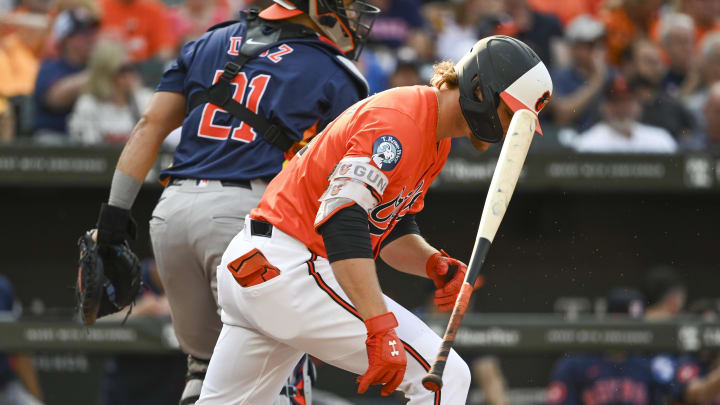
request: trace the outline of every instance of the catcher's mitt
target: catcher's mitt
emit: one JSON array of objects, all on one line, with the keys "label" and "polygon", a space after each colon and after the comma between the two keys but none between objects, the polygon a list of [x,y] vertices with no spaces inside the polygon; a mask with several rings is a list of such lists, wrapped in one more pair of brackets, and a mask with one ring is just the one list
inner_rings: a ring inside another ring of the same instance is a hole
[{"label": "catcher's mitt", "polygon": [[141,287],[141,270],[140,263],[137,257],[130,249],[128,243],[124,240],[109,244],[97,243],[92,239],[93,229],[80,236],[78,243],[80,255],[76,289],[76,297],[81,317],[86,324],[91,325],[95,322],[97,318],[117,312],[132,304]]}]

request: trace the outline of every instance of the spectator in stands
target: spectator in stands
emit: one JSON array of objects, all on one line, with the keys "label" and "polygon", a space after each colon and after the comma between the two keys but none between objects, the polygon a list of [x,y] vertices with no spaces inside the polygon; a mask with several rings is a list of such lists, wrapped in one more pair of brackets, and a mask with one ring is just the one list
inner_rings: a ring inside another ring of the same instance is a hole
[{"label": "spectator in stands", "polygon": [[61,142],[67,138],[67,119],[77,99],[80,95],[88,80],[88,74],[85,68],[90,54],[95,44],[98,32],[99,20],[85,8],[76,8],[61,12],[54,23],[53,34],[57,41],[59,48],[59,56],[45,59],[42,63],[38,73],[33,96],[35,108],[35,139],[40,142]]},{"label": "spectator in stands", "polygon": [[54,2],[50,0],[21,0],[16,2],[19,6],[14,9],[15,12],[22,12],[42,14],[48,14],[52,12],[54,4]]},{"label": "spectator in stands", "polygon": [[0,0],[0,15],[8,12],[12,9],[14,5],[14,1],[10,0]]},{"label": "spectator in stands", "polygon": [[714,32],[720,32],[720,3],[716,0],[680,0],[682,12],[688,14],[693,18],[696,28],[696,41],[699,42],[703,40],[707,34]]},{"label": "spectator in stands", "polygon": [[69,121],[69,132],[73,140],[86,144],[110,143],[123,144],[127,141],[134,126],[137,122],[149,101],[152,91],[142,86],[133,66],[129,62],[126,50],[121,44],[107,41],[98,45],[89,59],[89,80],[82,94],[78,100]]},{"label": "spectator in stands", "polygon": [[529,3],[532,8],[540,12],[552,14],[558,17],[565,26],[577,17],[584,14],[596,15],[600,7],[605,0],[576,0],[572,1],[562,0],[529,0]]},{"label": "spectator in stands", "polygon": [[677,144],[670,134],[664,129],[643,124],[638,121],[642,113],[642,108],[637,98],[628,86],[626,79],[621,76],[616,76],[606,94],[606,99],[600,104],[602,120],[580,136],[574,143],[574,147],[580,152],[601,153],[674,153],[677,148]]},{"label": "spectator in stands", "polygon": [[526,0],[505,0],[505,10],[510,18],[500,24],[496,27],[495,34],[508,35],[516,38],[524,42],[534,50],[540,58],[548,67],[552,68],[555,63],[553,56],[553,48],[556,42],[563,37],[563,27],[556,15],[541,13],[531,9]]},{"label": "spectator in stands", "polygon": [[660,20],[659,31],[659,40],[664,52],[668,69],[662,81],[662,88],[671,95],[683,97],[696,86],[695,82],[698,78],[698,74],[694,72],[693,66],[696,59],[694,55],[695,41],[695,26],[691,17],[685,14],[672,13],[665,16]]},{"label": "spectator in stands", "polygon": [[167,7],[158,0],[101,0],[101,8],[103,13],[102,28],[103,33],[125,44],[130,54],[131,61],[136,62],[146,61],[153,58],[163,61],[168,61],[173,57],[175,48],[172,31],[169,25]]},{"label": "spectator in stands", "polygon": [[232,18],[232,13],[226,0],[186,0],[168,10],[169,25],[172,30],[175,44],[180,45],[184,44],[189,41],[199,38],[209,27]]},{"label": "spectator in stands", "polygon": [[[105,374],[100,388],[99,405],[177,405],[181,395],[186,369],[186,358],[181,352],[160,355],[134,354],[117,355],[105,363]],[[170,308],[157,272],[155,261],[151,258],[143,261],[141,265],[142,272],[143,288],[139,295],[130,317],[135,318],[157,318],[169,321]],[[125,316],[125,311],[103,318],[103,321],[111,320],[122,321]]]},{"label": "spectator in stands", "polygon": [[0,18],[0,30],[3,34],[0,38],[0,94],[9,97],[17,95],[28,95],[32,92],[39,65],[39,56],[42,52],[47,38],[47,30],[49,26],[49,20],[48,15],[12,12]]},{"label": "spectator in stands", "polygon": [[366,79],[368,83],[370,95],[386,90],[388,87],[389,78],[394,60],[389,63],[383,63],[382,58],[383,54],[378,55],[371,49],[365,49],[362,53],[357,63],[358,68]]},{"label": "spectator in stands", "polygon": [[421,5],[419,0],[371,0],[370,3],[380,8],[381,12],[376,20],[370,33],[367,50],[363,52],[360,64],[361,71],[368,74],[367,78],[370,86],[370,94],[387,89],[389,85],[390,76],[395,72],[398,61],[405,53],[416,59],[421,65],[427,62],[430,67],[436,58],[434,43],[429,36],[429,29],[420,13]]},{"label": "spectator in stands", "polygon": [[405,59],[407,60],[400,59],[397,64],[395,70],[389,79],[389,87],[391,88],[405,86],[421,85],[427,83],[427,81],[422,79],[420,75],[420,67],[417,61],[413,59]]},{"label": "spectator in stands", "polygon": [[604,39],[604,27],[601,22],[588,15],[584,15],[577,18],[570,23],[565,33],[565,38],[569,45],[571,63],[569,67],[561,70],[553,70],[552,76],[554,89],[553,100],[549,107],[557,125],[564,127],[572,127],[575,131],[580,132],[587,130],[599,120],[601,101],[604,97],[606,85],[616,73],[606,65],[606,49]]},{"label": "spectator in stands", "polygon": [[[398,51],[403,47],[410,47],[421,63],[426,63],[431,67],[436,61],[435,44],[430,35],[430,29],[420,13],[421,7],[421,0],[371,0],[370,2],[380,8],[381,12],[376,20],[370,33],[370,45],[376,45],[376,53],[388,52],[390,57],[394,59],[394,53]],[[387,71],[390,72],[394,71],[394,63]],[[378,46],[386,49],[377,49]]]},{"label": "spectator in stands", "polygon": [[423,31],[425,23],[420,13],[420,7],[421,5],[419,0],[372,0],[369,2],[381,9],[381,13],[376,20],[370,33],[370,43],[382,45],[392,49],[396,49],[412,43],[414,36],[421,36],[426,35]]},{"label": "spectator in stands", "polygon": [[[432,20],[436,21],[435,28],[437,35],[436,47],[438,58],[442,60],[460,60],[482,35],[478,27],[484,25],[489,18],[495,18],[504,11],[503,1],[468,0],[453,5],[449,13],[436,15]],[[438,13],[446,9],[435,7]]]},{"label": "spectator in stands", "polygon": [[14,136],[27,126],[23,118],[28,115],[29,99],[32,94],[40,65],[40,60],[39,56],[43,51],[47,38],[47,33],[50,19],[47,15],[27,12],[12,12],[0,17],[0,116],[5,117],[0,125],[0,139],[7,141],[12,140]]},{"label": "spectator in stands", "polygon": [[[42,392],[31,358],[27,355],[11,355],[0,353],[0,404],[7,405],[42,405]],[[4,318],[18,318],[20,311],[12,286],[7,278],[0,274],[0,316]]]},{"label": "spectator in stands", "polygon": [[605,88],[615,74],[615,70],[607,66],[606,60],[607,56],[604,37],[605,29],[601,22],[588,15],[582,15],[571,22],[565,32],[565,39],[569,46],[570,64],[567,68],[553,70],[553,101],[549,106],[556,124],[562,127],[572,128],[576,132],[581,132],[587,130],[600,120],[600,103],[605,95]]},{"label": "spectator in stands", "polygon": [[658,18],[658,13],[663,1],[661,0],[622,0],[600,13],[601,20],[605,23],[607,34],[607,41],[609,52],[609,60],[612,64],[619,65],[622,55],[627,49],[637,38],[648,35],[651,27],[655,25]]},{"label": "spectator in stands", "polygon": [[15,128],[15,115],[13,110],[8,100],[4,98],[0,98],[0,144],[7,143],[11,142],[14,138],[16,133]]},{"label": "spectator in stands", "polygon": [[699,48],[701,61],[700,60],[699,69],[701,73],[701,79],[698,86],[691,95],[685,99],[685,105],[691,112],[695,118],[697,128],[701,133],[705,133],[706,120],[705,119],[704,108],[706,104],[709,87],[720,80],[720,33],[714,33],[707,36],[701,43]]},{"label": "spectator in stands", "polygon": [[710,88],[704,109],[706,121],[706,130],[701,139],[703,140],[703,148],[711,148],[717,150],[720,148],[720,82],[715,82]]},{"label": "spectator in stands", "polygon": [[647,39],[637,39],[630,48],[628,54],[628,61],[624,67],[625,73],[630,82],[630,86],[642,107],[640,122],[648,125],[662,128],[668,131],[678,141],[689,139],[694,135],[694,121],[690,112],[678,101],[662,90],[662,81],[665,74],[665,70],[662,60],[659,46]]},{"label": "spectator in stands", "polygon": [[673,268],[666,266],[658,266],[649,270],[645,276],[643,291],[645,299],[646,309],[645,318],[649,320],[665,320],[673,318],[680,314],[685,306],[687,291],[684,283]]}]

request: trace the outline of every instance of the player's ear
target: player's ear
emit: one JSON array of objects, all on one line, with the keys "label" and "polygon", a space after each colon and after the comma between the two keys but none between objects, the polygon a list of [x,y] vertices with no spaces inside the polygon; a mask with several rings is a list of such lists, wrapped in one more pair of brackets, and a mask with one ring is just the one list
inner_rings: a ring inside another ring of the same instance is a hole
[{"label": "player's ear", "polygon": [[479,101],[483,101],[483,98],[482,91],[481,87],[477,87],[475,90],[475,95],[478,100]]}]

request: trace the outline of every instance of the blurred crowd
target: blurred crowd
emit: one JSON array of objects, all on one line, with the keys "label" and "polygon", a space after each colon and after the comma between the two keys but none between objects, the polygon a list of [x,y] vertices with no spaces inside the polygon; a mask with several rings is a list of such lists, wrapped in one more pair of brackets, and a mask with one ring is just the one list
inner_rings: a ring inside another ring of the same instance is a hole
[{"label": "blurred crowd", "polygon": [[[717,351],[705,349],[691,353],[656,353],[644,351],[616,349],[603,352],[564,353],[554,364],[544,395],[527,399],[517,395],[516,387],[509,386],[502,370],[502,357],[486,356],[478,357],[471,362],[474,386],[483,392],[482,403],[488,405],[530,404],[539,405],[720,405],[720,356]],[[687,287],[676,269],[666,266],[658,266],[647,270],[642,283],[636,286],[624,286],[611,289],[606,296],[597,299],[594,306],[585,298],[561,298],[556,301],[556,310],[565,314],[570,325],[582,314],[602,322],[613,322],[631,329],[633,324],[670,322],[680,320],[696,325],[718,321],[720,314],[720,300],[704,298],[689,300]],[[692,334],[678,339],[696,339]]]},{"label": "blurred crowd", "polygon": [[[368,0],[383,10],[372,30],[370,43],[357,63],[375,93],[391,87],[427,83],[434,63],[441,60],[457,61],[477,39],[494,34],[513,35],[529,44],[550,69],[555,86],[552,101],[541,118],[547,134],[542,145],[588,152],[671,153],[686,150],[703,150],[720,146],[720,0]],[[233,18],[239,9],[268,6],[269,0],[59,0],[0,0],[0,141],[5,142],[34,142],[42,144],[96,144],[125,142],[164,70],[184,43],[200,36],[210,25]]]},{"label": "blurred crowd", "polygon": [[[720,403],[720,358],[715,350],[704,350],[694,353],[652,353],[615,350],[604,353],[567,353],[557,361],[551,376],[547,394],[547,405],[596,404],[681,404],[711,405]],[[609,320],[630,319],[644,320],[651,323],[659,323],[682,319],[698,323],[718,321],[718,301],[704,298],[689,301],[688,291],[682,278],[676,270],[667,266],[657,266],[646,272],[642,285],[617,287],[608,293],[601,306],[602,316]]]}]

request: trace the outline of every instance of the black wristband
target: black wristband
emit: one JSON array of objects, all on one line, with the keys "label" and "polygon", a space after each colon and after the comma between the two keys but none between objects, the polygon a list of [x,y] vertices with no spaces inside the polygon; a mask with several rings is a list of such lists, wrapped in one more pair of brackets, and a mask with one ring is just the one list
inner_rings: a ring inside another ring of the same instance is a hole
[{"label": "black wristband", "polygon": [[408,214],[403,217],[400,220],[394,227],[388,236],[382,241],[381,249],[393,241],[403,236],[410,234],[415,234],[420,235],[421,233],[418,225],[415,220],[415,214]]},{"label": "black wristband", "polygon": [[335,213],[329,220],[318,229],[319,233],[322,235],[328,257],[330,263],[341,260],[355,258],[374,258],[369,231],[367,212],[358,205],[354,203],[352,206],[344,208]]},{"label": "black wristband", "polygon": [[129,210],[113,206],[106,203],[102,203],[98,219],[96,226],[97,230],[97,242],[101,245],[118,244],[129,239],[135,239],[136,233],[136,224],[131,215]]}]

